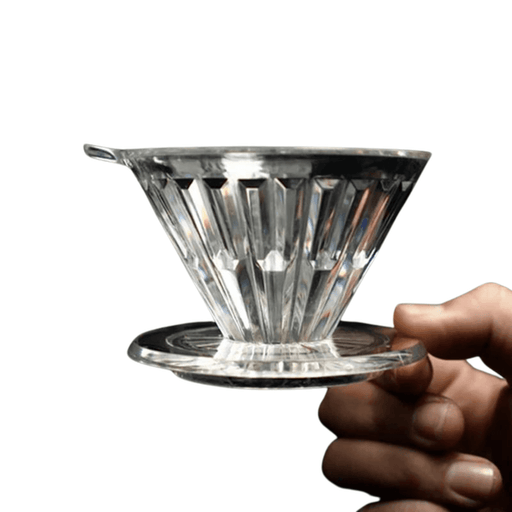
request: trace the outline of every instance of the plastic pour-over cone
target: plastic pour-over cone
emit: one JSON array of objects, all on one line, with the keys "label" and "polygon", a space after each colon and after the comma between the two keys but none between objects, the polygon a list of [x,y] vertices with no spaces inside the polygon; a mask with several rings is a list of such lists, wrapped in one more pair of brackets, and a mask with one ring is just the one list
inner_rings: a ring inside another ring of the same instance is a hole
[{"label": "plastic pour-over cone", "polygon": [[[86,145],[84,150],[91,157],[123,164],[132,169],[213,316],[215,324],[194,324],[159,333],[164,347],[144,347],[155,354],[144,353],[140,338],[129,354],[137,360],[169,368],[186,378],[219,384],[270,387],[289,385],[325,385],[355,380],[357,374],[366,379],[385,369],[411,363],[414,350],[409,349],[409,361],[403,353],[397,362],[390,362],[391,331],[351,324],[340,324],[341,317],[430,156],[427,152],[362,149],[274,148],[185,148],[118,150]],[[365,356],[374,365],[368,368],[363,365]],[[424,354],[416,345],[416,359]],[[355,356],[363,366],[354,364]]]}]

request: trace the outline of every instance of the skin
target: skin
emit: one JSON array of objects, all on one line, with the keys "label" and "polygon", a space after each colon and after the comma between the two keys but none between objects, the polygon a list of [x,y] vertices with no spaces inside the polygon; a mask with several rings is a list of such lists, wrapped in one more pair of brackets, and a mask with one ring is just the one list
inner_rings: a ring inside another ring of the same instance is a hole
[{"label": "skin", "polygon": [[[495,284],[486,284],[462,296],[441,305],[400,305],[395,309],[394,322],[398,333],[395,344],[399,346],[420,338],[429,353],[428,358],[411,366],[390,372],[373,381],[328,390],[319,410],[320,421],[338,437],[327,449],[323,463],[324,475],[337,486],[368,492],[382,500],[362,508],[361,512],[441,512],[467,510],[503,512],[512,510],[512,315],[512,291]],[[501,379],[472,368],[465,360],[478,355],[486,365],[501,375]]]}]

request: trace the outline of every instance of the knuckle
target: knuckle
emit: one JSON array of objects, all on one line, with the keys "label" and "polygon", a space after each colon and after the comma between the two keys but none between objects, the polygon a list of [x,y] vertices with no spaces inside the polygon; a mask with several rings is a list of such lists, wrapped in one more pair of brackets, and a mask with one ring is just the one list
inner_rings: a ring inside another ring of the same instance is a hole
[{"label": "knuckle", "polygon": [[331,482],[335,482],[336,478],[335,463],[337,459],[336,451],[336,442],[338,441],[333,441],[328,447],[324,455],[322,463],[322,472],[325,478]]},{"label": "knuckle", "polygon": [[332,390],[329,388],[321,403],[318,410],[318,416],[321,423],[327,428],[330,423],[330,418],[332,414],[331,409],[332,411]]},{"label": "knuckle", "polygon": [[474,290],[475,294],[480,301],[485,303],[503,299],[506,298],[510,298],[512,295],[512,291],[509,289],[497,283],[490,282],[484,284],[480,286]]}]

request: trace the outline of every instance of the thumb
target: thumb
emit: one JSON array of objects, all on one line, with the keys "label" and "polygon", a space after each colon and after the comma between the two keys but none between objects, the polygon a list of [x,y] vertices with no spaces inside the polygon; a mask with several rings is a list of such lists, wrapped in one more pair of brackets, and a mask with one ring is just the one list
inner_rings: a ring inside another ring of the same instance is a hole
[{"label": "thumb", "polygon": [[455,299],[440,305],[419,305],[403,304],[396,307],[394,318],[395,326],[398,332],[409,337],[419,338],[424,344],[428,352],[436,357],[444,359],[464,359],[479,356],[487,366],[495,371],[512,383],[512,291],[497,284],[485,284]]}]

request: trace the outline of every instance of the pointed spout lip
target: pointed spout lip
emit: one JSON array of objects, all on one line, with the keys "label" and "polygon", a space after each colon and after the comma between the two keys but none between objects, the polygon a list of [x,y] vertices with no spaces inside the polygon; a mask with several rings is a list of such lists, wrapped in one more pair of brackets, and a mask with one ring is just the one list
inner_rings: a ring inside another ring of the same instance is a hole
[{"label": "pointed spout lip", "polygon": [[95,159],[112,163],[124,164],[121,157],[122,151],[118,149],[110,148],[94,145],[88,144],[84,144],[84,150],[87,155],[92,158]]}]

